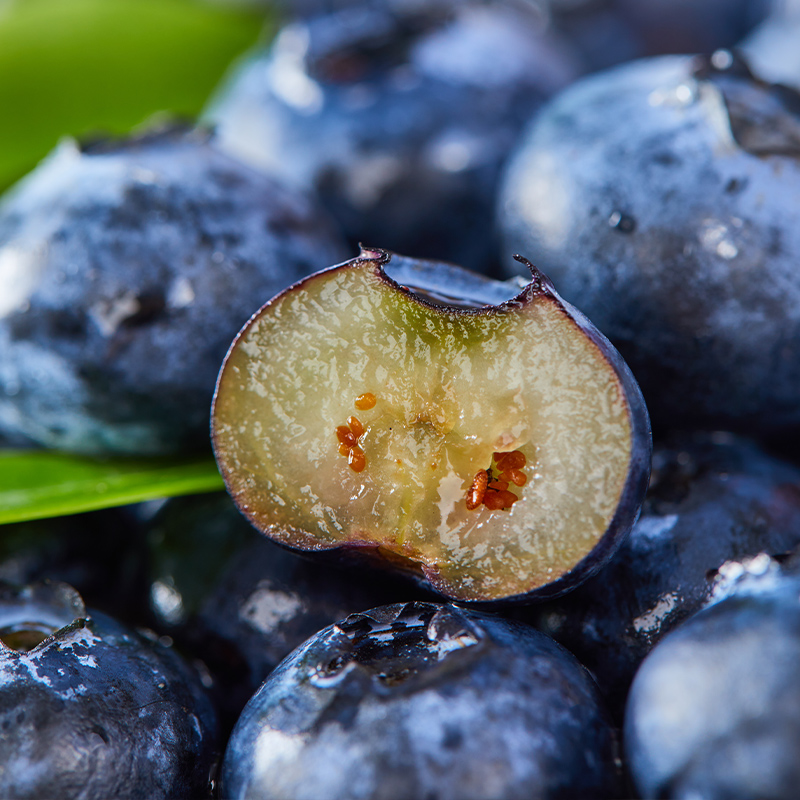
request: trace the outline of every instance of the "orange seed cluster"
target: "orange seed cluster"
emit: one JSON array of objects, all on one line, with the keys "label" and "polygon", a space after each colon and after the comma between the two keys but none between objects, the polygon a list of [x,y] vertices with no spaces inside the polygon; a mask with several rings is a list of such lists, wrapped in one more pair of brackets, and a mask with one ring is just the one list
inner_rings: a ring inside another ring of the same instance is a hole
[{"label": "orange seed cluster", "polygon": [[[350,468],[357,473],[363,471],[366,465],[366,457],[360,445],[360,440],[366,430],[362,422],[356,416],[349,416],[346,425],[341,425],[336,428],[336,434],[339,444],[339,453],[347,458]],[[374,407],[377,401],[374,394],[367,392],[356,397],[354,403],[357,409],[368,410]]]},{"label": "orange seed cluster", "polygon": [[363,435],[365,430],[363,425],[355,416],[350,416],[347,421],[347,425],[341,425],[336,428],[336,433],[339,444],[339,453],[343,456],[347,456],[348,463],[352,470],[356,472],[360,472],[366,467],[366,458],[362,449],[359,445],[359,439]]},{"label": "orange seed cluster", "polygon": [[474,510],[484,504],[489,510],[505,510],[509,508],[520,498],[508,489],[511,484],[521,488],[527,481],[527,477],[521,470],[526,464],[526,457],[521,451],[516,450],[504,453],[494,452],[493,457],[493,466],[486,470],[480,470],[475,476],[467,494],[466,505],[468,510]]}]

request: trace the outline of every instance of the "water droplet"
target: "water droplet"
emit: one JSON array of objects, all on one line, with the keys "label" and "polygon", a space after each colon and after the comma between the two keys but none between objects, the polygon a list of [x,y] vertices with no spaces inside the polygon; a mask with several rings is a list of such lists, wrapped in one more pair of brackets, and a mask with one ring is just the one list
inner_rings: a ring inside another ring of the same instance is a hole
[{"label": "water droplet", "polygon": [[714,52],[711,57],[711,63],[714,68],[720,71],[730,69],[734,62],[733,54],[729,50],[721,49]]},{"label": "water droplet", "polygon": [[623,233],[632,233],[636,227],[636,221],[634,217],[619,211],[615,211],[608,217],[608,222],[609,226]]},{"label": "water droplet", "polygon": [[690,104],[694,99],[695,94],[693,88],[687,84],[679,84],[675,90],[675,96],[679,103],[686,105]]}]

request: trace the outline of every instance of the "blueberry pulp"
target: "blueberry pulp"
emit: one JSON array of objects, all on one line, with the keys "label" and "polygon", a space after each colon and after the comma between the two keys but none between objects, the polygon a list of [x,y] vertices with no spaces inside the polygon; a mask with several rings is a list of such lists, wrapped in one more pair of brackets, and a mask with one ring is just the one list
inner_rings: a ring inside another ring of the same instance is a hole
[{"label": "blueberry pulp", "polygon": [[796,265],[800,252],[800,233],[792,211],[800,202],[800,164],[798,160],[800,95],[753,79],[731,54],[723,51],[708,59],[669,57],[634,62],[574,84],[540,114],[508,168],[498,207],[510,251],[523,251],[554,280],[566,299],[580,307],[617,346],[642,387],[656,430],[678,427],[734,428],[749,433],[776,434],[800,428],[800,281]]},{"label": "blueberry pulp", "polygon": [[301,798],[396,798],[400,797],[487,798],[619,797],[620,791],[615,760],[614,732],[599,704],[594,685],[574,658],[549,638],[525,626],[450,606],[406,602],[354,615],[311,638],[278,666],[247,706],[230,739],[223,764],[222,791],[225,797]]},{"label": "blueberry pulp", "polygon": [[217,743],[214,712],[197,679],[173,652],[149,642],[97,611],[88,615],[79,594],[65,584],[39,584],[20,589],[5,585],[0,588],[0,763],[4,798],[39,798],[46,797],[98,799],[155,797],[176,798],[208,796]]},{"label": "blueberry pulp", "polygon": [[519,613],[568,648],[593,672],[613,714],[621,719],[629,685],[640,662],[661,638],[701,608],[710,595],[713,577],[724,562],[764,552],[777,556],[790,552],[800,544],[800,468],[772,457],[755,444],[728,434],[683,436],[655,447],[651,482],[640,518],[612,561],[594,577],[562,599],[523,610]]},{"label": "blueberry pulp", "polygon": [[797,796],[800,768],[796,755],[800,744],[800,682],[796,665],[800,656],[800,580],[796,574],[784,574],[763,555],[747,564],[727,564],[727,573],[746,571],[719,600],[663,639],[643,663],[634,681],[626,710],[625,739],[629,766],[639,792],[645,797],[746,799],[756,797],[788,800]]},{"label": "blueberry pulp", "polygon": [[90,146],[82,152],[72,143],[64,144],[5,197],[0,208],[0,351],[0,430],[25,435],[48,446],[87,452],[151,454],[207,447],[207,415],[218,367],[232,336],[253,309],[253,296],[267,296],[344,254],[340,243],[308,199],[211,148],[205,133],[172,129],[121,142]]},{"label": "blueberry pulp", "polygon": [[255,54],[227,80],[205,113],[223,147],[237,156],[265,166],[301,189],[314,191],[354,244],[362,242],[421,257],[439,258],[486,272],[496,259],[491,209],[501,167],[528,118],[546,99],[575,75],[559,45],[543,35],[540,15],[523,4],[444,1],[433,3],[371,2],[319,14],[283,27],[268,50]]}]

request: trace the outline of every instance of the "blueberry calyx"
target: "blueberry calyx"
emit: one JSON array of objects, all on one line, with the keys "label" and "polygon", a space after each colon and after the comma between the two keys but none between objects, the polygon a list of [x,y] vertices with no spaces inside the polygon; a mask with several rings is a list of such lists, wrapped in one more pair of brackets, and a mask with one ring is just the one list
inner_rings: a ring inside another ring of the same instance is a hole
[{"label": "blueberry calyx", "polygon": [[82,599],[76,590],[67,584],[46,581],[23,587],[17,587],[7,583],[0,583],[0,652],[5,651],[24,653],[39,648],[43,648],[57,637],[67,634],[76,628],[84,627],[89,619]]},{"label": "blueberry calyx", "polygon": [[791,87],[762,80],[755,75],[744,57],[736,51],[720,50],[709,56],[696,57],[692,71],[693,78],[716,88],[720,94],[727,114],[732,136],[741,148],[752,155],[761,156],[779,155],[800,158],[800,92]]}]

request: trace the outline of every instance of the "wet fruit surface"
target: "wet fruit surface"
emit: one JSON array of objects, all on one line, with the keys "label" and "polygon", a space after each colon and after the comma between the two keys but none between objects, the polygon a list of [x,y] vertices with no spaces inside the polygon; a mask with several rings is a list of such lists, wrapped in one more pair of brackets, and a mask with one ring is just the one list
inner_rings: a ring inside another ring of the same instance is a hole
[{"label": "wet fruit surface", "polygon": [[[463,309],[409,290],[386,275],[382,265],[390,256],[379,251],[365,251],[360,258],[315,276],[270,301],[236,338],[221,373],[213,413],[213,434],[218,463],[237,504],[257,527],[284,544],[308,550],[350,547],[393,554],[424,575],[438,591],[463,600],[490,600],[525,594],[533,590],[557,591],[598,568],[636,515],[649,468],[649,433],[645,409],[625,365],[583,317],[567,309],[539,273],[523,291],[475,277],[475,294],[484,285],[512,292],[506,303]],[[353,405],[366,392],[375,396],[375,406],[353,415]],[[472,274],[448,267],[467,284]]]},{"label": "wet fruit surface", "polygon": [[371,798],[430,797],[465,800],[493,798],[617,797],[620,790],[614,755],[614,733],[597,700],[593,684],[579,664],[549,638],[533,630],[493,617],[430,603],[401,603],[356,614],[318,633],[279,666],[247,706],[231,738],[223,764],[222,794],[232,798],[254,797]]},{"label": "wet fruit surface", "polygon": [[19,588],[0,585],[0,765],[5,798],[79,797],[88,799],[151,797],[207,797],[216,744],[216,717],[199,681],[172,651],[152,643],[100,613],[88,614],[79,595],[65,584],[43,584]]}]

